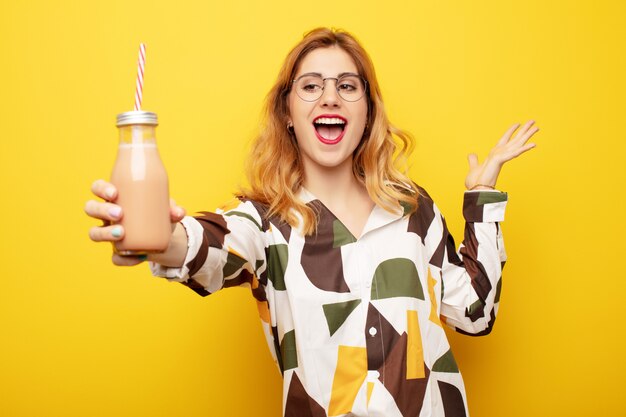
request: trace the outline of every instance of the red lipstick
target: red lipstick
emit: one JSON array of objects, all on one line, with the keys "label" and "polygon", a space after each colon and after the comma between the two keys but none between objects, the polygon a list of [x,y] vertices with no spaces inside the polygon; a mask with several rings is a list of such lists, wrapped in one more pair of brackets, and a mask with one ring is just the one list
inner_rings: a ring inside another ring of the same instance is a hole
[{"label": "red lipstick", "polygon": [[[329,145],[333,145],[339,143],[342,139],[346,131],[347,126],[348,122],[344,117],[336,114],[323,114],[316,117],[313,121],[313,125],[315,132],[317,138],[323,143]],[[327,128],[329,133],[333,128],[341,128],[341,132],[337,136],[333,138],[328,138],[321,135],[317,127],[323,128]]]}]

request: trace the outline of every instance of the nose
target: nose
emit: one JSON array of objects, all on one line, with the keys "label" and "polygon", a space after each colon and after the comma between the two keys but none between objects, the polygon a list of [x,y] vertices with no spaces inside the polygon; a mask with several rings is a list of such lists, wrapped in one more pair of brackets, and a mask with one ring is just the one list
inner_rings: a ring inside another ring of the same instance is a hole
[{"label": "nose", "polygon": [[341,101],[336,86],[336,79],[325,79],[325,86],[323,90],[322,95],[320,99],[320,105],[327,107],[330,106],[334,107],[338,107]]}]

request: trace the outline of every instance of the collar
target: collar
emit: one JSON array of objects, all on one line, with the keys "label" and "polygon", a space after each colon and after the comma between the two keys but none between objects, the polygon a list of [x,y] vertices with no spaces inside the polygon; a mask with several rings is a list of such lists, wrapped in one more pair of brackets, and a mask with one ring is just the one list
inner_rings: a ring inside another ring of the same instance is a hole
[{"label": "collar", "polygon": [[[376,202],[369,216],[359,239],[366,235],[368,233],[372,231],[385,226],[404,217],[404,211],[400,203],[393,212],[389,212],[379,205]],[[298,193],[298,197],[306,204],[316,200],[325,207],[327,211],[333,215],[333,217],[337,218],[327,206],[325,206],[323,202],[308,190],[303,187],[301,187]]]}]

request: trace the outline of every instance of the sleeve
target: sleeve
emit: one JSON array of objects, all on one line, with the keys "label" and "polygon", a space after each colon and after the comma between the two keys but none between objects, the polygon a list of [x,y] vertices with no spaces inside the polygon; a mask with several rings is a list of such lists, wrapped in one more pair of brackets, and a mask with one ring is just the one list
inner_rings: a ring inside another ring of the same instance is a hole
[{"label": "sleeve", "polygon": [[454,240],[447,227],[444,218],[434,204],[435,222],[442,234],[439,244],[430,262],[432,276],[441,276],[441,306],[440,315],[445,323],[460,333],[477,336],[489,334],[494,324],[498,308],[502,281],[502,272],[506,259],[506,255],[499,223],[504,220],[504,214],[507,201],[507,194],[499,191],[471,191],[465,193],[463,211],[465,222],[464,239],[457,252]]},{"label": "sleeve", "polygon": [[249,285],[254,292],[259,286],[258,277],[266,268],[265,234],[262,227],[263,220],[251,201],[242,201],[238,206],[231,210],[215,213],[203,212],[198,216],[184,218],[182,222],[188,236],[188,250],[182,268],[168,268],[158,264],[149,263],[153,275],[166,278],[171,281],[182,283],[202,296],[206,296],[226,287]]}]

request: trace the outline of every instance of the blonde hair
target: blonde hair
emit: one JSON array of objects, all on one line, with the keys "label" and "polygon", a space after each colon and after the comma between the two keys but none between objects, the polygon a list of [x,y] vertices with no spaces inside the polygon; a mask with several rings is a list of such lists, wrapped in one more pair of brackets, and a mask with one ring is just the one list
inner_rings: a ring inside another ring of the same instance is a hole
[{"label": "blonde hair", "polygon": [[406,158],[414,148],[413,139],[409,134],[393,126],[388,120],[372,62],[366,51],[352,35],[342,30],[318,28],[307,33],[286,57],[273,87],[267,95],[263,114],[264,125],[252,144],[246,167],[250,189],[243,192],[244,196],[268,206],[267,216],[278,216],[293,227],[297,227],[299,223],[296,212],[302,217],[302,229],[305,234],[314,233],[317,225],[317,215],[313,208],[303,203],[297,196],[304,180],[304,169],[297,144],[287,128],[289,117],[288,99],[293,79],[303,58],[314,49],[337,46],[350,55],[356,64],[359,74],[367,80],[368,117],[363,137],[354,152],[352,169],[356,178],[364,184],[370,197],[374,202],[390,212],[397,210],[399,202],[412,213],[417,209],[418,188],[406,175]]}]

